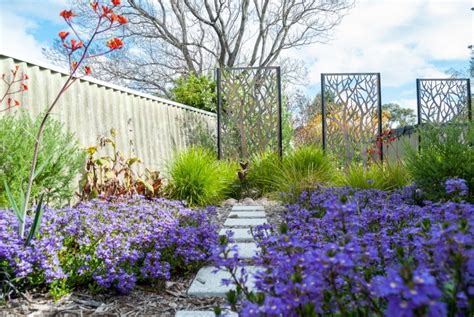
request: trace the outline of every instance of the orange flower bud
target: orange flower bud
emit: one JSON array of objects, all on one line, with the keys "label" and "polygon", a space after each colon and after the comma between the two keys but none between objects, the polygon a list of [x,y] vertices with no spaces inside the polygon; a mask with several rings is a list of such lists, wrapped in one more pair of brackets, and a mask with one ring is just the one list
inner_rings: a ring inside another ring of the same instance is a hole
[{"label": "orange flower bud", "polygon": [[83,42],[81,41],[78,42],[74,39],[72,39],[71,42],[71,49],[74,51],[78,49],[83,47]]},{"label": "orange flower bud", "polygon": [[14,101],[14,106],[20,106],[20,102],[17,100]]},{"label": "orange flower bud", "polygon": [[92,2],[91,5],[93,10],[96,11],[97,11],[98,6],[98,2],[96,1],[94,2]]},{"label": "orange flower bud", "polygon": [[122,25],[127,23],[128,22],[127,18],[123,17],[125,16],[120,15],[118,17],[117,15],[117,20],[121,25],[122,23]]},{"label": "orange flower bud", "polygon": [[104,18],[106,16],[113,11],[107,7],[109,6],[103,5],[102,7],[103,13]]},{"label": "orange flower bud", "polygon": [[114,6],[116,6],[120,5],[121,1],[119,0],[113,0],[111,1]]},{"label": "orange flower bud", "polygon": [[64,10],[60,12],[60,16],[62,16],[66,21],[70,21],[72,18],[73,17],[77,15],[73,13],[72,10]]},{"label": "orange flower bud", "polygon": [[24,91],[28,90],[28,86],[27,85],[22,83],[20,86],[20,90],[23,91]]},{"label": "orange flower bud", "polygon": [[110,39],[107,43],[107,47],[108,47],[113,50],[122,48],[123,47],[123,43],[121,39],[117,38],[112,38],[114,39]]},{"label": "orange flower bud", "polygon": [[69,34],[69,32],[65,31],[61,31],[63,32],[59,32],[58,34],[62,41],[64,41]]}]

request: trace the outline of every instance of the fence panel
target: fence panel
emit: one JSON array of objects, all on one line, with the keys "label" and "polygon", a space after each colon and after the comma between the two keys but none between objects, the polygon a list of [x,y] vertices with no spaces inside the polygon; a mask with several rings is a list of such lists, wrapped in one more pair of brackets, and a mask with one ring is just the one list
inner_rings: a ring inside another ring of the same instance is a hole
[{"label": "fence panel", "polygon": [[323,148],[335,154],[343,163],[347,164],[354,160],[361,161],[366,164],[372,151],[376,151],[379,157],[383,160],[383,146],[378,149],[373,148],[377,137],[382,131],[381,89],[380,84],[380,73],[327,73],[321,75],[322,115]]},{"label": "fence panel", "polygon": [[271,150],[282,154],[281,94],[281,79],[279,67],[267,67],[261,68],[243,67],[241,68],[227,68],[217,69],[218,115],[218,154],[219,158],[247,159],[253,154]]},{"label": "fence panel", "polygon": [[429,123],[437,123],[460,122],[468,120],[472,120],[472,110],[470,86],[470,79],[417,79],[417,100],[418,124]]}]

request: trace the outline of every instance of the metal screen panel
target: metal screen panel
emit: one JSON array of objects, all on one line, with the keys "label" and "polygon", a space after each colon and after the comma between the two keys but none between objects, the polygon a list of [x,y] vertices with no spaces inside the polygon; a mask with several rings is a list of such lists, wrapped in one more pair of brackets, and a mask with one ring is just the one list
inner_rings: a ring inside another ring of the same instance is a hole
[{"label": "metal screen panel", "polygon": [[260,153],[268,150],[282,153],[281,94],[281,79],[279,67],[270,67],[260,68],[244,67],[242,68],[227,68],[217,69],[216,75],[217,79],[218,125],[217,129],[218,139],[218,157],[246,160],[253,154]]},{"label": "metal screen panel", "polygon": [[429,123],[437,123],[460,122],[468,120],[472,120],[471,98],[470,87],[470,79],[417,79],[417,100],[418,124]]},{"label": "metal screen panel", "polygon": [[335,154],[338,159],[347,164],[353,161],[361,161],[365,164],[375,154],[383,161],[383,146],[376,148],[374,152],[370,152],[376,145],[377,136],[381,135],[382,129],[381,91],[380,82],[380,73],[340,73],[336,74],[321,74],[322,111],[322,122],[323,148]]}]

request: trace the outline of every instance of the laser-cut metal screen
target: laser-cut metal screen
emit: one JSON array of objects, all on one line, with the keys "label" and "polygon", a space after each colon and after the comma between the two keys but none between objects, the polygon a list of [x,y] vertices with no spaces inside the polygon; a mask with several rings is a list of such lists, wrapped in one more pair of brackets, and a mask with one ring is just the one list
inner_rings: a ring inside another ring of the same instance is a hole
[{"label": "laser-cut metal screen", "polygon": [[460,122],[468,120],[472,120],[472,111],[470,85],[470,79],[417,79],[417,96],[418,124],[429,123],[437,123]]},{"label": "laser-cut metal screen", "polygon": [[377,147],[376,140],[382,131],[382,119],[380,73],[337,73],[331,74],[327,73],[321,75],[322,109],[322,122],[323,148],[336,155],[337,159],[348,165],[351,161],[360,161],[366,164],[370,157],[383,159],[383,147]]},{"label": "laser-cut metal screen", "polygon": [[278,152],[281,156],[282,152],[281,96],[281,76],[279,67],[266,67],[262,68],[246,67],[216,69],[217,82],[218,122],[217,132],[218,138],[217,142],[219,158],[248,159],[252,154],[261,153],[268,150]]}]

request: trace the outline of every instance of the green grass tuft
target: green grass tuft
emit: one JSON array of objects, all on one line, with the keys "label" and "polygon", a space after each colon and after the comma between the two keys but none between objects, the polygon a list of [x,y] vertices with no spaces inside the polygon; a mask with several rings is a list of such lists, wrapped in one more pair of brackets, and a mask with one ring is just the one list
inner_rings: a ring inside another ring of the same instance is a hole
[{"label": "green grass tuft", "polygon": [[166,190],[170,198],[175,199],[184,200],[191,206],[204,206],[218,203],[230,195],[231,187],[234,182],[238,168],[236,164],[224,161],[218,161],[213,153],[208,150],[201,148],[195,147],[177,154],[169,167],[169,183]]}]

